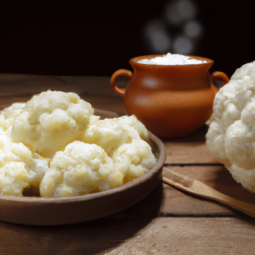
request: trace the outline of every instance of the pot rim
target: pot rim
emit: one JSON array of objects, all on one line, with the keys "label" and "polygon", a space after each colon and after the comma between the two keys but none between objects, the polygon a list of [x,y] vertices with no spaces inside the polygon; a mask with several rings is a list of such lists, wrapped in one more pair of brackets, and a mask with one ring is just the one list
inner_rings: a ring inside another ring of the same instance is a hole
[{"label": "pot rim", "polygon": [[208,58],[192,55],[178,54],[181,55],[185,56],[199,60],[206,61],[206,63],[193,64],[177,65],[166,65],[150,64],[146,64],[138,63],[137,61],[144,59],[149,59],[157,57],[162,57],[167,55],[165,54],[155,54],[153,55],[148,55],[138,56],[133,58],[129,60],[129,62],[131,65],[132,66],[137,66],[141,67],[143,66],[148,67],[167,68],[176,67],[180,68],[184,68],[188,66],[201,66],[208,65],[212,66],[214,62],[214,60]]}]

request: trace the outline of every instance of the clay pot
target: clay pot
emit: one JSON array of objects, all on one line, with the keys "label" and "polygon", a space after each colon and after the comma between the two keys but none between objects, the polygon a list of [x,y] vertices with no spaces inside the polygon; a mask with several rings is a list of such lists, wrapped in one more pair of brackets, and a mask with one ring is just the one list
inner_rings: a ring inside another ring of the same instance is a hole
[{"label": "clay pot", "polygon": [[[125,69],[121,69],[115,72],[111,78],[111,84],[114,91],[118,94],[124,97],[124,102],[128,115],[134,114],[146,126],[148,130],[160,137],[166,137],[171,138],[187,136],[199,129],[208,119],[211,115],[214,98],[219,89],[212,84],[212,79],[219,79],[223,81],[223,85],[228,83],[229,79],[226,74],[219,72],[213,72],[211,75],[208,71],[215,61],[206,58],[191,56],[190,57],[201,60],[206,60],[206,63],[185,65],[171,65],[167,66],[161,65],[151,65],[136,63],[142,59],[148,59],[164,55],[147,55],[133,58],[129,61],[134,70],[134,73]],[[125,89],[121,89],[116,86],[115,81],[119,76],[126,76],[130,78],[130,81]]]}]

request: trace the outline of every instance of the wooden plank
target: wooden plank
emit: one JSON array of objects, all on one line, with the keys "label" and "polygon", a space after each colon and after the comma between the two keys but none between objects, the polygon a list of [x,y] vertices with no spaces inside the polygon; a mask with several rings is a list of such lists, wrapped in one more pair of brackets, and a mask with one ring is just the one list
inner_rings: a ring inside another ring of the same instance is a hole
[{"label": "wooden plank", "polygon": [[[49,89],[54,90],[59,90],[67,92],[74,92],[80,95],[91,95],[112,96],[119,97],[112,89],[110,83],[110,77],[106,77],[72,76],[44,76],[34,75],[12,74],[0,74],[0,97],[20,96],[37,94],[41,92]],[[129,80],[125,77],[121,77],[116,81],[118,86],[122,88],[126,86]]]},{"label": "wooden plank", "polygon": [[[205,199],[200,198],[179,190],[167,184],[163,184],[163,194],[161,206],[160,211],[160,215],[171,216],[169,215],[180,216],[195,216],[236,215],[242,214],[235,210],[228,207],[220,203]],[[194,179],[198,180],[204,183],[218,191],[229,196],[248,203],[255,204],[255,194],[251,193],[246,190],[239,184],[235,182],[228,170],[225,169],[224,166],[194,166],[192,167],[171,167],[171,170],[187,176]],[[168,177],[166,168],[163,172],[164,176]]]},{"label": "wooden plank", "polygon": [[[113,90],[110,84],[110,77],[106,77],[102,76],[101,77],[91,76],[56,76],[56,78],[58,78],[65,82],[65,84],[70,85],[80,90],[79,94],[92,95],[97,95],[112,96],[119,97]],[[122,88],[126,87],[129,81],[130,80],[126,77],[120,77],[116,79],[116,83],[118,87]]]},{"label": "wooden plank", "polygon": [[197,197],[184,192],[178,190],[166,184],[163,185],[164,190],[162,202],[160,210],[159,216],[198,216],[206,217],[223,216],[233,216],[238,215],[238,212],[226,206],[219,203]]},{"label": "wooden plank", "polygon": [[[179,173],[200,181],[220,192],[239,200],[249,203],[255,204],[255,193],[250,192],[245,189],[233,179],[229,171],[223,166],[194,166],[180,167],[171,167],[170,169]],[[167,178],[167,170],[164,169],[163,173]]]},{"label": "wooden plank", "polygon": [[0,254],[18,254],[22,255],[33,254],[42,255],[49,254],[69,254],[97,254],[124,242],[146,226],[152,219],[133,219],[113,217],[109,217],[107,218],[83,223],[64,226],[46,227],[31,227],[0,222]]},{"label": "wooden plank", "polygon": [[167,184],[162,183],[146,198],[136,205],[126,210],[120,214],[120,217],[134,218],[139,217],[152,217],[162,216],[166,217],[173,216],[183,216],[181,217],[190,216],[204,216],[208,217],[219,216],[236,216],[241,214],[230,208],[222,204],[205,199],[199,198],[179,190]]},{"label": "wooden plank", "polygon": [[9,106],[13,103],[18,102],[24,102],[28,101],[31,97],[32,96],[20,96],[16,97],[6,97],[0,98],[0,110],[1,110]]},{"label": "wooden plank", "polygon": [[254,248],[255,222],[253,219],[247,217],[239,218],[225,217],[213,218],[160,217],[153,219],[144,217],[130,218],[121,218],[116,216],[84,223],[65,226],[45,227],[31,227],[0,222],[0,254],[73,254],[171,254],[224,254],[252,254]]},{"label": "wooden plank", "polygon": [[[167,216],[165,217],[174,216],[178,217],[197,216],[207,217],[222,216],[239,216],[243,214],[229,207],[217,202],[210,200],[201,198],[179,190],[167,184],[161,183],[148,197],[136,205],[119,214],[119,217],[126,218],[148,217]],[[255,194],[251,193],[246,190],[239,184],[235,182],[228,171],[222,166],[194,166],[192,167],[171,167],[171,170],[203,182],[204,183],[222,193],[248,203],[255,204]],[[167,177],[167,172],[165,169],[162,174]]]},{"label": "wooden plank", "polygon": [[160,254],[173,254],[202,255],[206,254],[210,255],[221,254],[254,254],[254,247],[255,221],[251,219],[225,218],[156,218],[142,230],[118,246],[103,252],[99,254],[110,255],[115,255]]},{"label": "wooden plank", "polygon": [[176,139],[161,139],[164,143],[167,153],[167,157],[165,163],[168,164],[218,164],[218,161],[212,157],[205,143],[205,136],[208,130],[208,125],[204,125],[202,128],[190,136]]},{"label": "wooden plank", "polygon": [[206,145],[202,143],[193,142],[189,143],[168,142],[164,142],[165,148],[166,148],[167,156],[165,163],[168,164],[218,164],[219,162],[211,156],[211,155]]},{"label": "wooden plank", "polygon": [[108,96],[100,97],[102,96],[81,96],[81,98],[90,103],[91,103],[92,107],[95,108],[111,111],[117,113],[119,116],[126,115],[126,112],[124,104],[123,99],[122,97]]},{"label": "wooden plank", "polygon": [[61,86],[65,85],[63,81],[53,76],[43,76],[31,75],[9,74],[0,74],[0,97],[8,97],[13,96],[11,97],[25,96],[39,93],[42,91],[49,90],[47,89],[58,90]]}]

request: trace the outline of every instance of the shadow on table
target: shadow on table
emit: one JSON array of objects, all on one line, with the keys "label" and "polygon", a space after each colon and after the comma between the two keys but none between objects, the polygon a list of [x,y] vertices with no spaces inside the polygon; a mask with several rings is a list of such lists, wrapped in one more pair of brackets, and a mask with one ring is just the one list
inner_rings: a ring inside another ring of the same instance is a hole
[{"label": "shadow on table", "polygon": [[0,254],[80,254],[97,254],[106,251],[108,251],[135,235],[150,223],[150,221],[158,215],[163,195],[163,187],[161,182],[154,191],[145,199],[136,205],[122,212],[106,218],[83,223],[63,226],[45,227],[37,227],[17,225],[9,223],[0,222]]},{"label": "shadow on table", "polygon": [[221,166],[215,173],[215,180],[214,178],[213,188],[222,193],[229,196],[244,202],[255,204],[255,194],[250,192],[244,188],[243,188],[241,184],[237,183],[233,178],[228,170],[223,166]]},{"label": "shadow on table", "polygon": [[208,131],[209,126],[206,124],[204,124],[201,128],[192,134],[188,136],[179,138],[161,138],[163,142],[180,143],[187,143],[198,142],[205,143],[205,138],[206,134]]}]

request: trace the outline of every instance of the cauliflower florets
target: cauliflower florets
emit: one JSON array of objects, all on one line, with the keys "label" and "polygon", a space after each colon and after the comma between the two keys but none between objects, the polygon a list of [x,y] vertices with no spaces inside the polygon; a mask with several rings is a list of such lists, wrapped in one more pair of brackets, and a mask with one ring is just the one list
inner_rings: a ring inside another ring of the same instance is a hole
[{"label": "cauliflower florets", "polygon": [[98,116],[93,115],[94,111],[90,104],[80,99],[77,94],[54,91],[47,91],[35,96],[25,104],[17,102],[0,113],[0,194],[22,196],[23,188],[39,189],[41,197],[58,197],[77,196],[112,189],[141,176],[155,165],[156,160],[147,141],[148,132],[145,127],[135,116],[101,120]]},{"label": "cauliflower florets", "polygon": [[20,143],[13,143],[9,137],[2,131],[0,134],[0,194],[7,195],[13,195],[22,196],[23,188],[28,187],[31,185],[38,187],[42,177],[48,169],[48,161],[45,159],[43,159],[37,155],[31,153],[31,152],[24,144]]},{"label": "cauliflower florets", "polygon": [[149,145],[141,139],[139,140],[133,139],[131,143],[127,144],[123,144],[116,150],[111,159],[102,148],[94,144],[89,144],[78,141],[76,141],[66,146],[65,150],[56,153],[50,165],[50,171],[46,172],[40,184],[40,193],[42,197],[60,197],[75,196],[97,192],[111,189],[122,185],[143,175],[156,164],[156,160]]},{"label": "cauliflower florets", "polygon": [[79,98],[78,94],[72,93],[67,93],[55,91],[47,91],[35,96],[29,101],[28,101],[20,114],[15,118],[12,128],[11,137],[14,142],[21,142],[23,143],[32,150],[37,152],[44,157],[52,157],[56,151],[62,150],[67,144],[77,139],[81,132],[86,129],[89,122],[89,118],[93,113],[93,109],[90,104]]},{"label": "cauliflower florets", "polygon": [[104,149],[108,155],[108,156],[112,156],[114,152],[121,144],[128,143],[132,142],[132,139],[139,139],[143,138],[143,139],[147,140],[148,133],[144,125],[133,115],[129,117],[127,116],[117,118],[100,120],[98,116],[92,116],[87,130],[83,134],[81,138],[85,143],[96,144]]},{"label": "cauliflower florets", "polygon": [[96,116],[91,116],[89,127],[83,133],[81,137],[82,141],[75,141],[67,145],[64,151],[57,152],[50,163],[50,169],[43,178],[40,185],[40,194],[44,197],[59,197],[74,196],[107,190],[121,185],[141,176],[154,166],[156,162],[155,158],[148,143],[140,138],[139,131],[142,137],[147,138],[147,131],[142,123],[137,120],[135,116],[101,120]]},{"label": "cauliflower florets", "polygon": [[23,188],[29,186],[28,182],[27,184],[28,172],[26,167],[29,163],[30,159],[32,156],[32,152],[21,143],[19,144],[15,144],[2,132],[0,135],[0,194],[7,195],[13,195],[22,196]]},{"label": "cauliflower florets", "polygon": [[215,120],[210,125],[206,138],[206,143],[212,155],[229,170],[236,181],[241,183],[243,187],[254,193],[255,191],[255,61],[244,65],[241,68],[237,69],[231,78],[229,83],[222,87],[215,97],[213,109]]},{"label": "cauliflower florets", "polygon": [[113,167],[112,159],[108,157],[104,150],[100,147],[94,144],[87,144],[79,141],[75,141],[66,146],[65,150],[56,153],[50,165],[50,171],[46,173],[40,184],[40,193],[42,197],[61,197],[76,196],[110,189],[111,188],[117,187],[123,184],[123,174],[118,169]]},{"label": "cauliflower florets", "polygon": [[14,121],[17,117],[22,111],[25,105],[25,103],[15,103],[8,107],[4,109],[4,110],[0,112],[0,127],[4,129],[9,136],[10,134],[11,128]]},{"label": "cauliflower florets", "polygon": [[152,152],[150,146],[144,141],[140,139],[133,139],[131,143],[127,144],[122,144],[114,153],[112,157],[114,163],[117,167],[124,175],[124,183],[131,181],[143,175],[155,165],[156,161],[155,157]]}]

